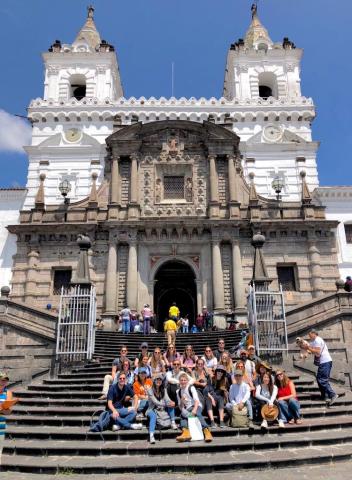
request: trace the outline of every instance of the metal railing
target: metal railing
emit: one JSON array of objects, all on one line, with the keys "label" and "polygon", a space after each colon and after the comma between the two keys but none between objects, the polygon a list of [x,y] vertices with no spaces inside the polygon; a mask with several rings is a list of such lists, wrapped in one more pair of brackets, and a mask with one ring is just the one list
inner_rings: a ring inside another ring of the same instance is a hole
[{"label": "metal railing", "polygon": [[254,339],[256,350],[258,355],[262,354],[275,355],[285,352],[287,355],[288,349],[288,344],[284,297],[281,285],[279,293],[266,290],[257,290],[255,284],[250,287],[250,292],[248,296],[248,315],[249,327]]},{"label": "metal railing", "polygon": [[84,287],[78,286],[74,286],[67,290],[61,289],[59,313],[57,329],[56,350],[56,360],[60,368],[65,364],[68,365],[78,362],[91,359],[94,352],[96,320],[96,292],[93,286]]}]

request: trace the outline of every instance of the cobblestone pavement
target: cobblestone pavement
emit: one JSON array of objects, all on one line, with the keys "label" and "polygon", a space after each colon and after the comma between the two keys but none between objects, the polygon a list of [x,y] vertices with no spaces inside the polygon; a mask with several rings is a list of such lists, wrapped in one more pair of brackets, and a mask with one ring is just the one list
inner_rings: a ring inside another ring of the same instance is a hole
[{"label": "cobblestone pavement", "polygon": [[4,473],[0,473],[1,480],[86,480],[87,478],[93,480],[184,480],[214,480],[214,477],[221,476],[221,480],[247,480],[250,478],[253,480],[274,480],[278,478],[285,480],[346,480],[351,477],[352,461],[334,464],[324,465],[307,466],[296,468],[276,469],[261,471],[253,470],[249,470],[238,472],[217,472],[209,474],[189,474],[185,473],[153,474],[132,474],[110,475],[71,475],[68,473],[64,475],[44,475],[26,474],[14,472]]}]

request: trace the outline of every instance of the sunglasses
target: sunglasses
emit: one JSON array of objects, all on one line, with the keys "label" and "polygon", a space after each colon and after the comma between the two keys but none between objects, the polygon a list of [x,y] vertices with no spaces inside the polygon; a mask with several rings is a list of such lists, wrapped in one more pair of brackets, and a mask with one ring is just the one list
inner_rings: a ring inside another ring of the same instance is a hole
[{"label": "sunglasses", "polygon": [[174,366],[180,366],[180,363],[173,363]]},{"label": "sunglasses", "polygon": [[204,351],[206,352],[210,352],[212,351],[208,349],[206,350]]},{"label": "sunglasses", "polygon": [[119,380],[126,380],[126,377],[119,377]]}]

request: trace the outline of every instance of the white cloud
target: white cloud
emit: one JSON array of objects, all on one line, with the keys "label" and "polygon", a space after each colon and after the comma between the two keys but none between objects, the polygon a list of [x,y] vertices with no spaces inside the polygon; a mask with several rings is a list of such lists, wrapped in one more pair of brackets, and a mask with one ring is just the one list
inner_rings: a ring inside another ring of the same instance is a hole
[{"label": "white cloud", "polygon": [[23,146],[26,145],[30,145],[31,141],[31,127],[28,121],[26,120],[12,115],[3,110],[0,109],[0,151],[10,151],[15,152],[24,153]]}]

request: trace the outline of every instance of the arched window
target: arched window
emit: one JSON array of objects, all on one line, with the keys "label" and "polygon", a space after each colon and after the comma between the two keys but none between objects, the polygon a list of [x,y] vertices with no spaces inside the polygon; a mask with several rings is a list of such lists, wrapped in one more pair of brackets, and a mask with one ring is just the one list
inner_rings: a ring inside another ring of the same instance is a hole
[{"label": "arched window", "polygon": [[277,80],[276,76],[272,73],[268,72],[266,72],[259,74],[258,79],[259,98],[260,97],[266,99],[270,97],[278,98],[278,93]]},{"label": "arched window", "polygon": [[78,100],[82,100],[86,95],[86,79],[84,75],[80,75],[79,74],[71,76],[70,81],[70,97],[74,97]]}]

